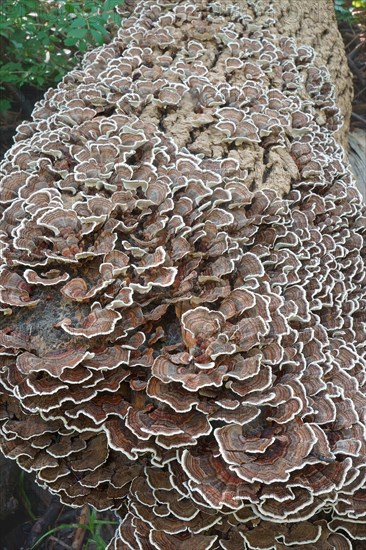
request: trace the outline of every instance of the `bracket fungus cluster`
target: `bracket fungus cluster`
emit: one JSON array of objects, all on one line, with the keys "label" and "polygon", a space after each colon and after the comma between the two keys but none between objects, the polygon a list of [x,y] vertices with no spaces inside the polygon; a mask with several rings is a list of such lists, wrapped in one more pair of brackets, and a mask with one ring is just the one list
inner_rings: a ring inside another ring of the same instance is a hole
[{"label": "bracket fungus cluster", "polygon": [[252,13],[244,12],[233,2],[142,0],[127,18],[114,41],[85,55],[82,67],[73,71],[35,107],[32,122],[19,126],[16,142],[1,165],[0,276],[0,448],[70,506],[89,503],[99,509],[116,509],[122,520],[110,549],[198,549],[352,549],[352,539],[366,539],[366,504],[365,211],[333,134],[341,124],[327,70],[313,65],[314,51],[273,33],[271,4],[248,0]]}]

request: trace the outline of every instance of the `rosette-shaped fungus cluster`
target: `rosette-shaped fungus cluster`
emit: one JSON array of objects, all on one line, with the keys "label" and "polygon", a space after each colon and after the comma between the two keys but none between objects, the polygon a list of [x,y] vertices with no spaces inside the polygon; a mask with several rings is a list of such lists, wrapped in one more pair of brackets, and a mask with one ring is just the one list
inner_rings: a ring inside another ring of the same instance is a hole
[{"label": "rosette-shaped fungus cluster", "polygon": [[20,126],[16,142],[1,165],[0,370],[0,429],[2,450],[70,505],[89,503],[100,509],[118,509],[122,520],[112,549],[198,549],[350,549],[352,540],[365,538],[366,451],[364,211],[341,150],[332,136],[340,122],[327,71],[313,66],[313,50],[272,34],[271,10],[254,1],[252,16],[229,2],[176,2],[143,0],[112,43],[86,55],[81,69],[72,72],[35,107],[33,122]]}]

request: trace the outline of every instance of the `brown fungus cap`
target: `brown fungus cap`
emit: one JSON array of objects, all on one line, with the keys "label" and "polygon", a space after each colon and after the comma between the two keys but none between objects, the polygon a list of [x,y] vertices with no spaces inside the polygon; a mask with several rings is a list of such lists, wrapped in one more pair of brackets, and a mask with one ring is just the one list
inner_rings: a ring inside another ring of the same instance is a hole
[{"label": "brown fungus cap", "polygon": [[366,442],[365,437],[365,212],[333,134],[341,122],[327,71],[313,66],[313,50],[271,34],[271,9],[258,14],[259,25],[229,2],[226,9],[218,2],[143,1],[125,22],[113,42],[85,55],[81,69],[74,70],[34,108],[33,122],[19,126],[15,144],[1,164],[0,279],[0,449],[67,503],[119,510],[121,524],[110,549],[203,549],[349,549],[353,539],[365,539]]}]

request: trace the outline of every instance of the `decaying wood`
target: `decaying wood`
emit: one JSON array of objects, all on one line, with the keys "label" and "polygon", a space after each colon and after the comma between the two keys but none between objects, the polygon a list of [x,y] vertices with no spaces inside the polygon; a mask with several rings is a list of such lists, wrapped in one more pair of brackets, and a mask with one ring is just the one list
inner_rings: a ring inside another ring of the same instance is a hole
[{"label": "decaying wood", "polygon": [[[339,140],[347,151],[348,147],[347,136],[348,135],[353,94],[352,77],[348,64],[342,38],[339,31],[335,15],[333,0],[239,0],[234,4],[243,11],[251,15],[261,24],[261,18],[257,15],[259,7],[265,14],[265,8],[270,5],[274,7],[274,15],[275,23],[272,31],[280,36],[295,37],[298,43],[311,46],[317,53],[315,64],[319,66],[326,65],[335,88],[337,103],[344,118],[344,124],[337,134]],[[133,13],[139,0],[126,0],[125,5],[127,14]],[[233,4],[232,0],[220,0],[220,6],[224,8]]]},{"label": "decaying wood", "polygon": [[349,160],[356,179],[358,188],[363,196],[365,203],[366,201],[366,130],[359,128],[357,128],[351,132],[349,136]]}]

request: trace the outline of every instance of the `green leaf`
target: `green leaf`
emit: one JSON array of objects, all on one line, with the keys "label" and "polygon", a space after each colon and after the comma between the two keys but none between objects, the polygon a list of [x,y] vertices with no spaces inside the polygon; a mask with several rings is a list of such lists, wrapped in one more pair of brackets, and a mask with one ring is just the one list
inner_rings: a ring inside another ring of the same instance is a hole
[{"label": "green leaf", "polygon": [[103,39],[105,32],[104,34],[97,30],[91,28],[90,31],[91,34],[97,44],[100,45],[104,43]]},{"label": "green leaf", "polygon": [[83,40],[78,43],[78,47],[80,51],[80,52],[85,53],[87,49],[87,42]]},{"label": "green leaf", "polygon": [[103,7],[104,10],[111,10],[122,3],[121,0],[105,0]]},{"label": "green leaf", "polygon": [[73,28],[80,28],[85,26],[86,24],[86,19],[85,17],[77,16],[76,18],[72,19],[69,25],[70,29]]},{"label": "green leaf", "polygon": [[121,21],[121,16],[115,12],[114,12],[110,14],[109,19],[109,20],[117,25],[120,25]]},{"label": "green leaf", "polygon": [[94,17],[97,21],[101,21],[105,24],[108,20],[109,18],[109,14],[108,12],[104,12],[100,14],[96,14]]},{"label": "green leaf", "polygon": [[[85,37],[88,31],[87,28],[79,28],[77,29],[70,29],[69,36],[69,38],[73,38],[80,39]],[[66,41],[65,42],[66,44]]]},{"label": "green leaf", "polygon": [[96,12],[98,11],[100,6],[100,2],[95,2],[95,0],[84,0],[84,9],[88,12]]},{"label": "green leaf", "polygon": [[94,18],[90,20],[90,27],[98,31],[104,35],[107,34],[107,31],[104,24],[99,20],[101,19]]},{"label": "green leaf", "polygon": [[71,2],[69,2],[65,4],[64,8],[66,12],[66,13],[70,14],[75,12],[75,7],[73,3]]},{"label": "green leaf", "polygon": [[69,37],[64,40],[64,45],[67,46],[73,46],[77,43],[78,39],[79,38]]}]

